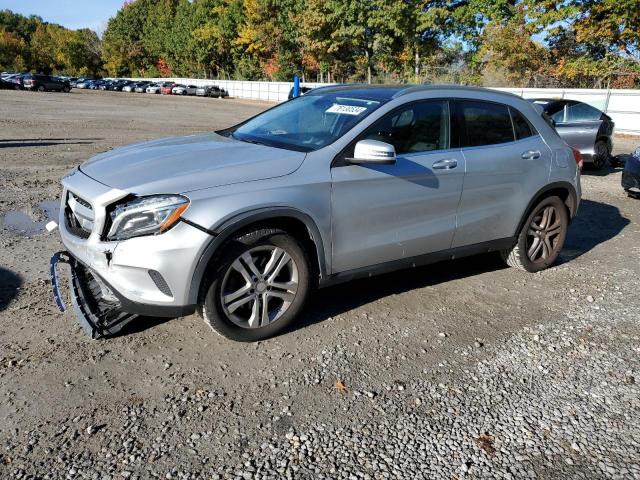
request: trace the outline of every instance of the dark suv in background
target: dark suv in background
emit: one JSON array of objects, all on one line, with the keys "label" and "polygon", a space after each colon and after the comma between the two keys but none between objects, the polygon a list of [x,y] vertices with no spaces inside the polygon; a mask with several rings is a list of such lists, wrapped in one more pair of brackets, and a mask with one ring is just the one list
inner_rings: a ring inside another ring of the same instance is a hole
[{"label": "dark suv in background", "polygon": [[48,91],[62,91],[66,93],[70,92],[71,88],[70,82],[68,80],[64,80],[47,75],[37,74],[28,74],[23,79],[23,89],[36,90],[41,92]]}]

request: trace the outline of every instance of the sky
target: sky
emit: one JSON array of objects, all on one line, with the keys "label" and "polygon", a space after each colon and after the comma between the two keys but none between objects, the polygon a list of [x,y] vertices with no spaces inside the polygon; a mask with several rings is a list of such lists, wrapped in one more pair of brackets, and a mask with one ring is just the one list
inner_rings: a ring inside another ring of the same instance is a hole
[{"label": "sky", "polygon": [[59,24],[71,29],[88,28],[96,31],[100,36],[105,29],[108,19],[116,13],[123,4],[125,0],[0,0],[0,10],[7,9],[27,16],[33,14],[40,16],[46,22]]}]

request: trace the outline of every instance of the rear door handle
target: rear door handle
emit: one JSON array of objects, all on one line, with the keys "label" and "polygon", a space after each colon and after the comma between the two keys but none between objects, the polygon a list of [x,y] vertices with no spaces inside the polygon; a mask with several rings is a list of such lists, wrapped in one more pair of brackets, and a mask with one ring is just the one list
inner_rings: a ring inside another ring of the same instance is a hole
[{"label": "rear door handle", "polygon": [[522,153],[521,158],[526,160],[539,159],[541,155],[540,151],[536,151],[530,150],[531,151],[526,151]]},{"label": "rear door handle", "polygon": [[432,166],[433,169],[438,169],[447,170],[452,169],[457,167],[457,160],[453,159],[445,159],[447,160],[442,160],[435,162]]}]

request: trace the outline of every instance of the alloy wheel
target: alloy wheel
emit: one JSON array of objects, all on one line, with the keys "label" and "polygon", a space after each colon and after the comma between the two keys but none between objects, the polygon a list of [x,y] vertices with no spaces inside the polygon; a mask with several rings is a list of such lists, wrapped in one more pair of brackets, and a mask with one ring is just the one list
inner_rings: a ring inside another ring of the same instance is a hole
[{"label": "alloy wheel", "polygon": [[550,205],[546,205],[539,210],[533,218],[528,229],[526,246],[528,259],[534,263],[544,262],[550,257],[556,254],[560,246],[560,242],[563,226],[561,218],[555,206]]},{"label": "alloy wheel", "polygon": [[251,249],[238,256],[227,269],[221,285],[220,296],[220,303],[225,314],[234,324],[244,328],[258,328],[263,327],[277,320],[288,310],[296,295],[298,288],[298,268],[294,260],[284,249],[270,245],[263,245]]}]

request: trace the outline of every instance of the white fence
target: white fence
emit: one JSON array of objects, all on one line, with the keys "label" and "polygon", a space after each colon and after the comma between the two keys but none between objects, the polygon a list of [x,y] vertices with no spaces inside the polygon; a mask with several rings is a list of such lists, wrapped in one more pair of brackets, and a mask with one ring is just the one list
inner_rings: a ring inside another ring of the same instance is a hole
[{"label": "white fence", "polygon": [[[231,97],[277,102],[286,101],[293,84],[292,82],[243,81],[231,80],[211,80],[187,78],[146,78],[138,80],[143,80],[163,82],[174,82],[178,84],[185,84],[198,86],[215,85],[225,89]],[[304,83],[303,86],[314,88],[327,85],[327,83]]]},{"label": "white fence", "polygon": [[[591,105],[603,111],[613,118],[617,132],[633,134],[640,134],[640,90],[627,90],[619,89],[613,90],[591,89],[544,89],[522,88],[500,88],[496,90],[511,92],[526,98],[562,98],[578,100]],[[155,81],[171,81],[182,84],[187,84],[199,86],[210,85],[216,85],[225,89],[231,97],[277,102],[286,101],[293,82],[240,81],[226,80],[209,80],[185,78],[157,78],[155,79],[144,79]],[[330,84],[325,83],[304,83],[303,86],[313,88]]]}]

